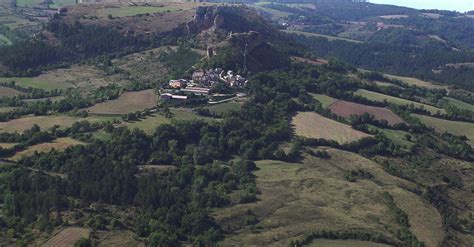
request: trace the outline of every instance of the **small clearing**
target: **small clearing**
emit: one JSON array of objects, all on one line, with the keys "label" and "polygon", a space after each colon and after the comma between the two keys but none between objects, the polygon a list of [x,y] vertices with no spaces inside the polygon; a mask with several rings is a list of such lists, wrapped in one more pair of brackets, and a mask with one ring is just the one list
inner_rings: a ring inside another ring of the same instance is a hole
[{"label": "small clearing", "polygon": [[207,109],[212,113],[220,115],[224,114],[231,111],[238,111],[241,109],[242,105],[242,103],[240,102],[227,102],[225,103],[216,104],[212,105],[203,107],[205,109]]},{"label": "small clearing", "polygon": [[294,127],[297,135],[309,138],[319,138],[336,141],[341,144],[353,142],[361,139],[365,137],[371,136],[365,133],[352,129],[351,126],[340,123],[331,119],[326,118],[314,112],[300,112],[295,115],[292,120],[292,124]]},{"label": "small clearing", "polygon": [[99,241],[98,246],[101,247],[117,246],[138,247],[144,247],[145,245],[144,243],[137,240],[138,238],[132,231],[124,230],[117,230],[113,231],[108,231],[104,233],[99,233]]},{"label": "small clearing", "polygon": [[125,114],[138,111],[142,111],[146,109],[150,109],[156,106],[156,99],[157,97],[153,89],[148,89],[150,90],[146,90],[135,92],[127,92],[123,94],[117,99],[104,102],[95,105],[87,109],[88,112],[94,114]]},{"label": "small clearing", "polygon": [[77,227],[68,227],[58,232],[51,238],[48,241],[41,246],[46,247],[71,247],[75,245],[73,244],[82,238],[88,238],[90,234],[90,230],[85,228]]},{"label": "small clearing", "polygon": [[316,94],[310,93],[311,96],[315,99],[321,103],[323,108],[327,108],[328,107],[335,102],[339,100],[334,98],[333,98],[329,96],[322,94]]},{"label": "small clearing", "polygon": [[362,115],[366,113],[373,115],[375,119],[380,121],[385,120],[389,123],[387,124],[393,125],[404,122],[400,117],[388,109],[385,108],[369,106],[342,100],[338,100],[340,101],[335,102],[328,107],[334,113],[340,116],[347,118],[353,115]]}]

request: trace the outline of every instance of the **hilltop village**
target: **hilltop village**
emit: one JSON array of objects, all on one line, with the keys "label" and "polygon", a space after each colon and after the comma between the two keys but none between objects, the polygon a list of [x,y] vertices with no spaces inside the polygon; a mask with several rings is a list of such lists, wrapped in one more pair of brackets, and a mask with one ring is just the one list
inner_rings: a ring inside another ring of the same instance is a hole
[{"label": "hilltop village", "polygon": [[243,97],[244,93],[234,93],[245,86],[248,82],[246,78],[238,74],[231,70],[227,71],[221,68],[215,68],[211,69],[202,69],[194,71],[190,80],[186,79],[174,79],[160,89],[160,101],[170,103],[178,101],[187,101],[191,99],[208,99],[208,103],[217,103],[225,100],[229,100],[235,97]]}]

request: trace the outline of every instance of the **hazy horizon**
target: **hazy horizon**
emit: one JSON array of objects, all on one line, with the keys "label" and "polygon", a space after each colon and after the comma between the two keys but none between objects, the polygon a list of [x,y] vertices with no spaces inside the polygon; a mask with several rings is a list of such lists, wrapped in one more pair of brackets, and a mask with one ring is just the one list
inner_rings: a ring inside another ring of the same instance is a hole
[{"label": "hazy horizon", "polygon": [[403,6],[419,9],[430,9],[451,10],[455,10],[460,12],[464,12],[474,10],[474,0],[452,0],[448,1],[430,0],[368,0],[372,3],[390,4],[394,5]]}]

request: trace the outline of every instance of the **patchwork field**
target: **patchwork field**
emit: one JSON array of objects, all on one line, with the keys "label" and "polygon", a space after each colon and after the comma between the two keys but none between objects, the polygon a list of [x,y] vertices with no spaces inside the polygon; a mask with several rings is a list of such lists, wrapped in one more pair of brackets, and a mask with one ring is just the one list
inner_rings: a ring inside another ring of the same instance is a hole
[{"label": "patchwork field", "polygon": [[474,123],[463,122],[457,121],[453,121],[442,119],[421,115],[416,114],[412,114],[412,116],[416,117],[422,121],[426,125],[433,128],[437,131],[442,133],[447,132],[451,133],[455,135],[466,136],[470,141],[471,145],[474,145]]},{"label": "patchwork field", "polygon": [[69,147],[76,145],[83,145],[84,143],[74,139],[66,137],[67,138],[59,138],[50,143],[43,143],[31,146],[17,153],[12,157],[11,156],[11,160],[18,160],[24,157],[30,156],[37,152],[40,153],[44,152],[48,152],[54,149],[59,151],[64,150]]},{"label": "patchwork field", "polygon": [[[417,187],[410,182],[393,176],[385,172],[380,165],[359,155],[352,153],[330,148],[325,148],[331,158],[326,160],[309,156],[305,156],[304,162],[296,164],[270,160],[258,161],[256,166],[260,169],[255,171],[257,187],[260,192],[257,202],[241,205],[235,205],[231,207],[218,210],[213,214],[226,231],[230,232],[222,242],[222,246],[245,246],[249,245],[264,246],[287,246],[290,240],[300,239],[314,231],[323,230],[340,230],[355,229],[368,231],[374,233],[378,232],[390,238],[397,229],[394,216],[388,209],[382,198],[382,192],[389,188],[392,196],[409,197],[403,199],[408,202],[416,199],[418,208],[422,213],[412,217],[413,211],[407,212],[411,224],[418,229],[424,229],[425,232],[413,230],[418,238],[424,240],[436,235],[443,236],[439,231],[442,227],[439,215],[433,207],[423,201],[420,197],[401,188],[412,189]],[[324,240],[315,240],[310,246],[327,246],[318,244],[334,244],[329,246],[385,246],[349,240],[340,242]],[[344,179],[344,172],[361,169],[373,175],[372,179],[358,179],[354,182],[350,182]],[[433,237],[432,243],[439,244],[439,237]],[[258,221],[253,224],[249,222],[253,215]]]},{"label": "patchwork field", "polygon": [[315,99],[321,103],[323,108],[326,108],[338,100],[338,99],[333,98],[329,96],[322,94],[311,94],[313,93],[309,94]]},{"label": "patchwork field", "polygon": [[294,126],[296,134],[300,136],[311,138],[321,138],[329,140],[334,140],[341,144],[353,142],[365,137],[369,137],[370,135],[364,133],[353,129],[349,126],[330,119],[324,117],[316,113],[312,112],[299,112],[292,120],[292,125]]},{"label": "patchwork field", "polygon": [[388,109],[379,107],[368,106],[356,103],[346,101],[342,100],[338,100],[340,101],[335,102],[328,107],[334,113],[340,116],[347,118],[353,115],[362,115],[366,113],[373,115],[376,120],[386,120],[390,125],[394,125],[399,123],[403,123],[403,120],[397,115]]},{"label": "patchwork field", "polygon": [[428,110],[431,114],[435,114],[439,112],[442,113],[446,113],[446,110],[429,105],[416,102],[404,99],[391,96],[366,90],[362,89],[360,89],[355,92],[355,95],[358,95],[374,101],[381,102],[387,101],[388,102],[393,104],[402,105],[408,105],[413,104],[415,108],[423,109]]},{"label": "patchwork field", "polygon": [[0,86],[0,97],[11,97],[16,96],[21,94],[21,92],[17,90],[11,88]]},{"label": "patchwork field", "polygon": [[60,247],[65,247],[74,246],[74,243],[81,239],[82,238],[88,238],[90,234],[90,230],[85,228],[75,227],[69,227],[62,230],[57,233],[45,243],[41,246]]},{"label": "patchwork field", "polygon": [[465,110],[474,111],[474,105],[468,103],[452,98],[448,97],[444,97],[442,100],[443,102],[458,108],[461,109]]},{"label": "patchwork field", "polygon": [[141,91],[135,92],[127,92],[123,94],[117,99],[104,102],[95,105],[91,107],[86,109],[89,113],[96,114],[124,114],[138,111],[142,111],[147,108],[149,109],[156,106],[156,100],[157,96],[152,88],[148,90]]},{"label": "patchwork field", "polygon": [[432,89],[446,89],[447,87],[448,86],[438,85],[428,81],[424,81],[416,78],[410,77],[397,76],[386,74],[384,76],[390,79],[394,80],[398,80],[410,85]]},{"label": "patchwork field", "polygon": [[68,116],[54,115],[56,116],[29,116],[16,119],[6,122],[0,122],[0,132],[22,132],[33,127],[36,123],[42,130],[46,130],[54,126],[66,127],[70,127],[74,123],[80,121],[86,120],[90,122],[100,122],[113,121],[116,117],[106,117],[92,116],[85,118],[74,117]]}]

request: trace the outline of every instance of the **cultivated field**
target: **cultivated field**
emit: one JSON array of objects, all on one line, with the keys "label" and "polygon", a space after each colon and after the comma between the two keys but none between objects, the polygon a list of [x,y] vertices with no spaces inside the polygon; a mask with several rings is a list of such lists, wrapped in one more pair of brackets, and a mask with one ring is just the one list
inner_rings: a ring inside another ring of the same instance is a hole
[{"label": "cultivated field", "polygon": [[[259,169],[255,171],[257,187],[260,192],[257,202],[243,205],[235,205],[229,208],[217,209],[214,215],[223,228],[230,232],[222,242],[222,246],[245,246],[249,245],[264,246],[286,246],[291,239],[300,239],[314,231],[323,230],[340,230],[355,229],[364,230],[374,233],[378,232],[388,237],[397,231],[394,215],[388,209],[382,198],[382,193],[391,187],[389,192],[394,196],[406,196],[406,202],[415,201],[420,213],[412,218],[412,211],[408,212],[410,224],[426,231],[424,232],[413,230],[419,239],[424,240],[434,235],[443,236],[439,230],[443,228],[439,215],[433,207],[425,203],[418,204],[423,199],[412,193],[408,193],[400,188],[412,189],[417,186],[408,181],[393,176],[384,171],[380,165],[357,154],[330,148],[325,149],[332,158],[325,160],[306,155],[304,161],[296,164],[270,160],[258,161],[257,165]],[[363,179],[359,178],[354,182],[350,182],[343,178],[345,172],[359,169],[369,172],[373,175],[373,179]],[[345,241],[333,246],[381,246],[379,245],[355,245],[357,241]],[[249,213],[254,214],[258,221],[254,226],[248,223]],[[439,237],[434,237],[432,242],[438,241]],[[313,244],[322,243],[316,239]]]},{"label": "cultivated field", "polygon": [[135,92],[127,92],[123,94],[117,99],[104,102],[95,105],[87,109],[88,112],[94,114],[124,114],[138,111],[142,111],[147,108],[150,109],[156,106],[156,100],[157,96],[152,88],[148,90],[146,90]]},{"label": "cultivated field", "polygon": [[398,80],[403,82],[409,85],[414,85],[420,87],[422,87],[432,89],[446,89],[447,87],[448,86],[438,85],[428,81],[424,81],[416,78],[410,77],[397,76],[386,74],[384,76],[390,79],[394,80]]},{"label": "cultivated field", "polygon": [[461,101],[458,100],[453,98],[447,97],[445,97],[441,100],[444,101],[446,103],[451,105],[460,109],[472,111],[474,111],[474,105]]},{"label": "cultivated field", "polygon": [[71,247],[75,245],[73,244],[82,238],[88,238],[90,234],[90,230],[85,228],[77,227],[69,227],[62,230],[57,233],[45,243],[41,246],[48,247]]},{"label": "cultivated field", "polygon": [[111,117],[98,117],[92,116],[85,118],[74,117],[68,116],[55,115],[53,116],[29,116],[16,119],[6,122],[0,122],[0,132],[22,132],[33,127],[36,123],[42,130],[46,130],[57,125],[64,128],[72,126],[73,123],[81,121],[86,120],[90,122],[101,122],[112,121],[117,118]]},{"label": "cultivated field", "polygon": [[469,139],[472,146],[474,146],[474,123],[463,122],[457,121],[453,121],[442,119],[415,114],[411,114],[421,120],[424,124],[435,129],[437,131],[442,133],[444,132],[448,132],[456,135],[465,136]]},{"label": "cultivated field", "polygon": [[0,107],[0,113],[4,113],[13,111],[14,110],[18,108],[16,107]]},{"label": "cultivated field", "polygon": [[16,96],[21,94],[21,92],[17,90],[11,88],[0,86],[0,97],[11,97]]},{"label": "cultivated field", "polygon": [[300,112],[292,119],[292,123],[295,129],[296,134],[300,136],[311,138],[321,138],[329,140],[334,140],[341,144],[353,142],[365,137],[369,137],[369,135],[359,131],[353,129],[349,126],[330,119],[324,117],[316,113],[312,112]]},{"label": "cultivated field", "polygon": [[326,108],[338,100],[338,99],[333,98],[329,96],[321,94],[311,94],[313,93],[309,94],[315,99],[321,103],[323,108]]},{"label": "cultivated field", "polygon": [[355,95],[358,95],[374,101],[381,102],[387,101],[388,102],[393,104],[402,105],[408,105],[413,104],[415,108],[422,108],[429,111],[431,114],[435,114],[439,112],[442,113],[446,113],[446,110],[429,105],[416,102],[404,99],[391,96],[366,90],[362,89],[360,89],[355,92]]},{"label": "cultivated field", "polygon": [[403,120],[397,115],[388,109],[379,107],[368,106],[356,103],[346,101],[342,100],[338,100],[340,101],[335,102],[328,107],[334,113],[340,116],[347,118],[353,115],[362,115],[365,113],[367,113],[374,116],[376,120],[386,120],[390,125],[394,125],[399,123],[403,123]]},{"label": "cultivated field", "polygon": [[11,156],[11,160],[19,160],[20,158],[30,156],[37,152],[40,153],[48,152],[54,149],[59,151],[64,150],[69,147],[76,145],[83,145],[84,143],[71,138],[65,137],[67,138],[59,138],[49,143],[43,143],[31,146],[17,153],[12,157]]}]

